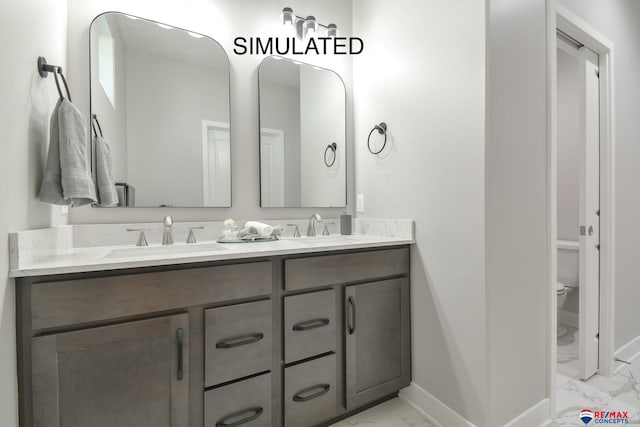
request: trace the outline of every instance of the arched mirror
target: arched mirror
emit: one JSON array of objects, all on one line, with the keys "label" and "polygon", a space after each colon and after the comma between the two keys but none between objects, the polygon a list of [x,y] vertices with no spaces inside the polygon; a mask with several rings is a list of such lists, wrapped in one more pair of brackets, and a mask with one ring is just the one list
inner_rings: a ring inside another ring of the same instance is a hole
[{"label": "arched mirror", "polygon": [[270,56],[263,60],[259,70],[260,108],[260,157],[261,207],[344,207],[346,203],[346,104],[345,86],[339,75],[332,71],[276,56]]},{"label": "arched mirror", "polygon": [[[119,207],[231,207],[231,148],[229,98],[229,60],[222,46],[210,37],[131,15],[110,12],[99,15],[92,23],[90,33],[91,112],[98,120],[104,139],[110,146]],[[93,165],[95,174],[97,158],[93,151]]]}]

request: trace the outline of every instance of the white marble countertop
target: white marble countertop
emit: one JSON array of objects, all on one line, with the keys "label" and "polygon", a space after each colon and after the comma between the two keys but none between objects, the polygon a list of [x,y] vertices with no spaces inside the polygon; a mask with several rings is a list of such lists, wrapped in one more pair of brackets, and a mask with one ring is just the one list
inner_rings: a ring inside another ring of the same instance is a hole
[{"label": "white marble countertop", "polygon": [[[66,236],[64,229],[45,229],[36,234],[26,234],[34,232],[12,233],[10,240],[11,244],[11,264],[9,277],[25,277],[101,271],[156,266],[242,259],[284,255],[312,253],[403,245],[416,243],[413,236],[413,221],[408,220],[409,224],[405,222],[401,232],[391,232],[388,223],[378,227],[371,224],[356,226],[354,231],[361,234],[293,238],[285,237],[275,241],[250,243],[218,243],[213,240],[199,242],[194,244],[178,243],[166,247],[155,243],[145,247],[137,247],[133,245],[77,246],[72,243],[53,245],[50,240],[74,240]],[[31,253],[41,251],[36,257]]]}]

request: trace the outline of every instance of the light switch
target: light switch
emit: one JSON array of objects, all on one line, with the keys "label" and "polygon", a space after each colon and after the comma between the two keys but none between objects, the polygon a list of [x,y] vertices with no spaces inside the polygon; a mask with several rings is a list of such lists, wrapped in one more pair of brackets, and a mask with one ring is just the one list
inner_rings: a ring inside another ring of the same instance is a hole
[{"label": "light switch", "polygon": [[61,205],[60,208],[60,214],[64,216],[68,215],[69,211],[69,207],[66,205]]}]

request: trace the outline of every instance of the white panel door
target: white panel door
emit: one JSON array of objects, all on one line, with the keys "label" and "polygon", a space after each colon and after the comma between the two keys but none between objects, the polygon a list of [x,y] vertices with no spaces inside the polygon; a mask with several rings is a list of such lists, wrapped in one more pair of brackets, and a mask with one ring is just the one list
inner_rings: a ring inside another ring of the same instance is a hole
[{"label": "white panel door", "polygon": [[580,74],[582,93],[581,97],[580,126],[581,130],[580,157],[580,225],[579,286],[580,301],[579,308],[579,357],[581,378],[586,379],[595,374],[598,368],[599,303],[599,157],[600,133],[598,55],[585,47],[581,47],[579,51]]},{"label": "white panel door", "polygon": [[203,198],[204,206],[225,207],[231,207],[231,172],[230,133],[229,124],[213,122],[203,121]]},{"label": "white panel door", "polygon": [[260,146],[261,200],[261,207],[285,207],[284,195],[285,191],[284,162],[284,131],[280,130],[263,128],[261,131]]}]

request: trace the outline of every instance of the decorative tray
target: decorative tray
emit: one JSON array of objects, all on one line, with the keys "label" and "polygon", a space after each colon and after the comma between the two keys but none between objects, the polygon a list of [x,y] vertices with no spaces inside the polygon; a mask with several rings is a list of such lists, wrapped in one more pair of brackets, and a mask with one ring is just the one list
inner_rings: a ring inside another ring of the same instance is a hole
[{"label": "decorative tray", "polygon": [[271,236],[267,237],[248,237],[237,239],[229,239],[221,238],[216,241],[219,243],[250,243],[265,242],[269,242],[279,240],[278,236]]}]

